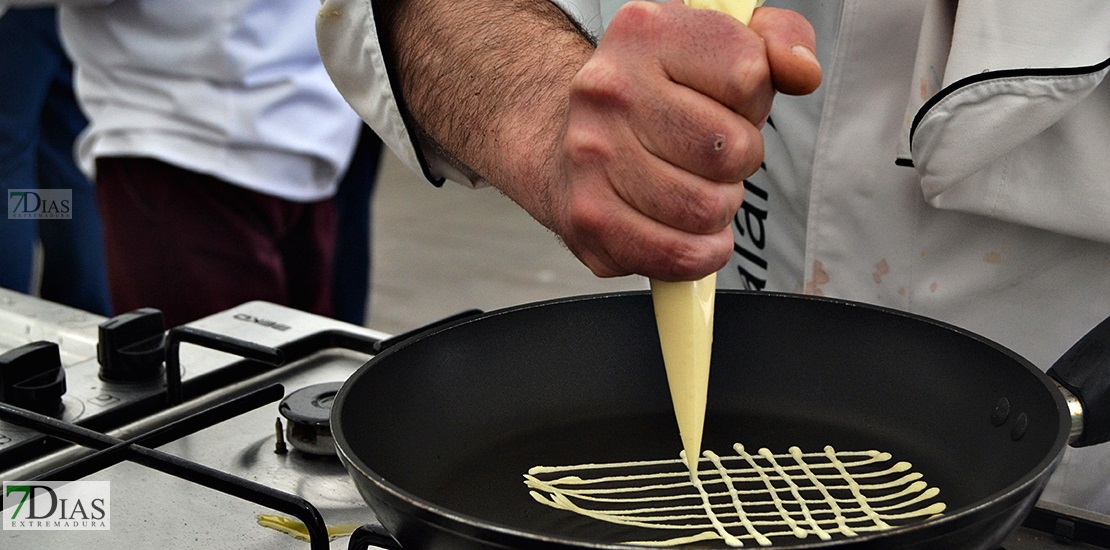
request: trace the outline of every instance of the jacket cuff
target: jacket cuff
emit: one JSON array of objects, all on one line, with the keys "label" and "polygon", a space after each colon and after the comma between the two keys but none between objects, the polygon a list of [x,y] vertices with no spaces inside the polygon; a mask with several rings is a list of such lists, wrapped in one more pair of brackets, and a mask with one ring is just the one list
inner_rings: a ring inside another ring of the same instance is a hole
[{"label": "jacket cuff", "polygon": [[[350,105],[381,138],[383,142],[409,169],[421,174],[437,187],[448,179],[474,188],[489,185],[483,180],[458,170],[446,157],[435,150],[421,145],[416,124],[406,107],[396,74],[386,62],[381,43],[374,2],[370,0],[323,0],[316,22],[317,43],[323,63],[336,87]],[[601,33],[601,18],[598,0],[551,0],[589,32]]]},{"label": "jacket cuff", "polygon": [[898,163],[916,168],[926,200],[935,207],[974,213],[1083,238],[1110,242],[1106,205],[1110,203],[1110,187],[1105,186],[1105,175],[1110,172],[1110,156],[1103,151],[1110,140],[1110,85],[1106,84],[1110,54],[1104,21],[1110,20],[1110,3],[1100,0],[1075,1],[1063,4],[1024,0],[1003,2],[934,2],[927,6]]}]

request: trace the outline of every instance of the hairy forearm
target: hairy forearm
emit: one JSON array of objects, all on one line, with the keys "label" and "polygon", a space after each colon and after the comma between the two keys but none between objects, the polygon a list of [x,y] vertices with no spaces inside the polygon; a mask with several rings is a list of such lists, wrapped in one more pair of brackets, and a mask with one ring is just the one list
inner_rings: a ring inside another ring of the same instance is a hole
[{"label": "hairy forearm", "polygon": [[626,3],[615,13],[596,48],[555,5],[546,0],[379,0],[378,9],[388,2],[393,11],[378,19],[378,28],[388,31],[386,50],[392,78],[416,123],[418,136],[455,159],[457,166],[492,183],[553,231],[582,262],[601,277],[637,273],[666,280],[696,279],[723,266],[733,250],[730,222],[743,198],[742,180],[756,170],[764,152],[759,126],[768,117],[775,90],[802,93],[815,89],[821,72],[812,53],[813,30],[798,14],[764,7],[747,27],[728,15],[686,7],[679,1]]},{"label": "hairy forearm", "polygon": [[[392,11],[387,13],[388,53],[400,79],[404,102],[427,140],[467,169],[524,203],[543,199],[535,193],[513,193],[515,185],[542,186],[551,176],[553,154],[560,128],[565,122],[570,80],[594,50],[591,43],[560,9],[546,0],[508,0],[464,2],[453,0],[400,0],[392,3]],[[538,204],[521,204],[535,216]]]}]

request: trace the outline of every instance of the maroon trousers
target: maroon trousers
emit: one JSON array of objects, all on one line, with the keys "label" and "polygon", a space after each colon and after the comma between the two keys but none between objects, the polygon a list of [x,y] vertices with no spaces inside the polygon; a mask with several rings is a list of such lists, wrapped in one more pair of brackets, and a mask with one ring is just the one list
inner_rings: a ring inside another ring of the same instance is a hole
[{"label": "maroon trousers", "polygon": [[292,202],[238,187],[213,177],[192,172],[148,158],[102,158],[97,161],[97,199],[104,227],[110,289],[115,312],[122,313],[142,307],[161,309],[170,328],[251,300],[264,300],[323,315],[330,315],[331,273],[336,232],[335,206],[331,200],[309,203]]}]

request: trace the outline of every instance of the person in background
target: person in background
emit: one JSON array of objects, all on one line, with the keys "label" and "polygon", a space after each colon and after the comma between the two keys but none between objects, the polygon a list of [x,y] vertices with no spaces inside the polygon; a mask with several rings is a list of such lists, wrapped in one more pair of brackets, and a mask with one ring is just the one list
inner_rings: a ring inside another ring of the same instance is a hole
[{"label": "person in background", "polygon": [[[103,223],[112,303],[117,312],[148,306],[162,310],[171,327],[257,298],[324,315],[331,314],[331,284],[336,238],[335,191],[353,152],[362,124],[328,79],[315,46],[312,23],[317,7],[303,0],[228,0],[212,10],[212,3],[169,0],[47,0],[58,4],[62,40],[76,67],[76,95],[90,122],[78,143],[80,166],[94,178]],[[13,5],[44,3],[38,0],[16,0]]]},{"label": "person in background", "polygon": [[382,145],[381,141],[373,131],[364,126],[361,132],[347,172],[339,184],[336,196],[337,214],[337,238],[335,258],[332,273],[332,307],[331,316],[336,319],[363,326],[367,321],[370,293],[372,266],[372,231],[370,206],[376,185],[378,167],[380,162]]},{"label": "person in background", "polygon": [[[59,40],[55,10],[51,8],[16,9],[7,11],[0,5],[0,108],[0,187],[7,212],[0,221],[0,286],[26,293],[36,293],[44,299],[105,316],[111,313],[99,216],[91,183],[78,168],[73,156],[74,142],[87,121],[77,105],[72,88],[72,65]],[[8,215],[18,202],[11,190],[66,189],[71,199],[67,209],[68,218],[57,219],[14,218]],[[41,244],[41,270],[36,285],[35,244]]]},{"label": "person in background", "polygon": [[[602,34],[598,0],[480,0],[463,4],[449,0],[325,0],[316,27],[322,58],[339,90],[404,163],[433,181],[496,186],[552,231],[598,276],[636,274],[669,280],[691,280],[718,271],[718,285],[825,295],[878,304],[946,321],[986,336],[1046,368],[1088,330],[1110,314],[1110,164],[1109,3],[1104,0],[977,2],[858,0],[771,0],[745,27],[722,13],[688,8],[679,2],[629,2],[617,10]],[[1066,505],[1110,513],[1110,445],[1068,451],[1042,498]]]}]

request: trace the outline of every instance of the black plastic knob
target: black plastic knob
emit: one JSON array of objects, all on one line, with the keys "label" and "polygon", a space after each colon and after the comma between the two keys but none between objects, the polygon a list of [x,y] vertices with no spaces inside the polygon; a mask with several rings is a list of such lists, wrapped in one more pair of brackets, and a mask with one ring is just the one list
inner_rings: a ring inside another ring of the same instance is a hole
[{"label": "black plastic knob", "polygon": [[100,366],[99,374],[101,379],[112,382],[142,382],[161,377],[164,371],[165,330],[163,314],[159,310],[151,308],[143,308],[116,316],[99,326],[99,341],[97,345],[97,355]]},{"label": "black plastic knob", "polygon": [[60,416],[63,410],[62,398],[66,390],[65,372],[62,366],[58,344],[51,342],[39,341],[23,345],[0,355],[0,401],[41,414],[53,416]]}]

